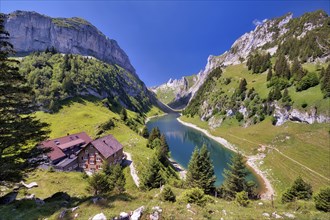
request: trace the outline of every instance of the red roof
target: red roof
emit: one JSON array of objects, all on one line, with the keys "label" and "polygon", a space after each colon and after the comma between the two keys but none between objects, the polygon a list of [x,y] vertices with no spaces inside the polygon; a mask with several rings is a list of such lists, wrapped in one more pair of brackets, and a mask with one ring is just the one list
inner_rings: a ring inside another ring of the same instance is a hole
[{"label": "red roof", "polygon": [[100,152],[103,157],[107,158],[109,157],[124,147],[111,135],[107,135],[107,136],[97,139],[91,142],[92,145]]},{"label": "red roof", "polygon": [[53,150],[47,154],[50,158],[51,160],[55,160],[63,157],[66,155],[61,151],[69,147],[71,147],[78,144],[87,144],[91,142],[92,140],[85,132],[81,132],[81,133],[74,134],[50,140],[47,140],[41,143],[41,146],[45,148],[50,148]]}]

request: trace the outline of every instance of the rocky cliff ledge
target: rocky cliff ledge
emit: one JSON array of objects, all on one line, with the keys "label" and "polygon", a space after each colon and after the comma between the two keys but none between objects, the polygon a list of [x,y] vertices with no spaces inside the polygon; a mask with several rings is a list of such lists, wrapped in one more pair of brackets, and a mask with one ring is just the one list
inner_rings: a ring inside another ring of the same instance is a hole
[{"label": "rocky cliff ledge", "polygon": [[135,74],[135,69],[131,64],[127,55],[119,46],[116,41],[107,37],[94,26],[86,20],[77,17],[69,18],[53,18],[34,12],[20,11],[16,11],[5,16],[5,28],[10,34],[10,40],[13,44],[18,54],[27,54],[34,51],[44,51],[48,48],[55,47],[58,52],[65,53],[78,54],[88,56],[92,56],[103,61],[113,64],[116,64],[127,70],[133,74]]}]

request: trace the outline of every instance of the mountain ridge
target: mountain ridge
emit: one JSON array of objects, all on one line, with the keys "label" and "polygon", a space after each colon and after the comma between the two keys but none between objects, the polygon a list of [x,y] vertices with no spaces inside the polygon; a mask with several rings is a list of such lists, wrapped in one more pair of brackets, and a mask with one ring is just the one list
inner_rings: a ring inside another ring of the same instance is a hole
[{"label": "mountain ridge", "polygon": [[[190,89],[173,95],[171,96],[176,97],[167,104],[175,109],[176,105],[181,107],[186,106],[195,95],[198,90],[205,81],[210,72],[217,67],[225,68],[227,66],[245,63],[248,57],[253,51],[260,50],[269,53],[273,56],[277,53],[285,51],[286,54],[291,42],[295,40],[305,41],[310,44],[310,35],[313,35],[316,31],[316,36],[321,35],[317,32],[326,32],[328,28],[325,23],[330,19],[324,11],[320,10],[314,12],[306,13],[300,17],[294,18],[292,13],[288,13],[280,17],[267,20],[266,19],[253,30],[242,35],[242,36],[235,40],[230,49],[218,56],[210,55],[207,60],[206,66],[197,75],[195,83]],[[330,50],[326,50],[326,48],[330,48],[330,42],[323,42],[321,45],[318,41],[321,39],[316,38],[317,45],[308,46],[308,50],[312,50],[311,54],[303,54],[308,57],[300,58],[310,62],[324,62],[330,58]],[[156,94],[161,94],[161,91],[165,84],[159,86],[152,89]],[[301,49],[304,45],[299,45],[297,55],[302,54]],[[173,87],[169,87],[172,91],[176,91],[179,89]],[[313,53],[317,46],[319,49],[316,54]],[[177,86],[183,87],[182,83]],[[186,99],[190,96],[189,100]]]}]

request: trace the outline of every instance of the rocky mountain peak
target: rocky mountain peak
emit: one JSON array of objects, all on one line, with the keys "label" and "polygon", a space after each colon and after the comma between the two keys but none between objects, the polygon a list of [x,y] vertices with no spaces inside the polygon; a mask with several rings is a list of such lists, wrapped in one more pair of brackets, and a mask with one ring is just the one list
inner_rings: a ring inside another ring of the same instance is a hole
[{"label": "rocky mountain peak", "polygon": [[127,70],[136,76],[134,67],[132,66],[128,57],[125,52],[121,49],[116,41],[105,36],[105,35],[89,22],[81,18],[76,17],[70,18],[54,18],[34,12],[28,11],[16,11],[5,16],[5,28],[10,34],[10,41],[15,45],[15,49],[18,54],[28,54],[34,51],[44,51],[48,48],[55,47],[58,52],[69,54],[77,54],[87,56],[92,56],[105,62],[112,64],[116,64]]}]

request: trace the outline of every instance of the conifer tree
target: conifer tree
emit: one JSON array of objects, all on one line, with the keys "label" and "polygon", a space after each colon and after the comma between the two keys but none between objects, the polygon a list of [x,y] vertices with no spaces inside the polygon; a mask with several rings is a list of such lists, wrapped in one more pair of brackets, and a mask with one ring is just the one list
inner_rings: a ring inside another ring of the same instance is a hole
[{"label": "conifer tree", "polygon": [[187,184],[191,187],[197,187],[202,189],[205,193],[209,194],[213,192],[215,188],[214,185],[216,178],[214,174],[214,168],[208,151],[206,145],[203,145],[203,146],[200,151],[199,151],[197,147],[195,149],[193,153],[189,162],[187,174],[186,179]]},{"label": "conifer tree", "polygon": [[272,69],[271,66],[268,70],[267,75],[267,81],[270,81],[272,77]]},{"label": "conifer tree", "polygon": [[117,164],[113,167],[112,172],[108,180],[110,185],[112,185],[114,190],[118,193],[123,193],[125,191],[125,187],[126,181],[122,168],[119,164]]},{"label": "conifer tree", "polygon": [[120,116],[121,120],[126,121],[128,118],[127,114],[127,110],[124,108],[123,107],[120,113]]},{"label": "conifer tree", "polygon": [[255,197],[254,193],[255,183],[250,181],[248,182],[246,179],[248,173],[244,163],[244,159],[242,155],[243,154],[237,153],[231,158],[231,162],[229,165],[229,170],[225,169],[223,175],[225,179],[222,185],[219,190],[220,192],[220,196],[226,199],[231,200],[235,199],[236,195],[236,193],[244,191],[248,192],[248,195],[251,199],[251,197]]},{"label": "conifer tree", "polygon": [[319,210],[327,212],[330,212],[330,188],[329,186],[325,188],[320,190],[320,191],[314,198],[316,208]]},{"label": "conifer tree", "polygon": [[154,127],[151,132],[148,139],[147,147],[152,147],[152,144],[155,139],[160,139],[161,133],[160,135],[160,131],[158,127]]},{"label": "conifer tree", "polygon": [[200,151],[200,155],[199,156],[200,162],[199,166],[200,166],[201,173],[200,180],[201,178],[200,184],[201,182],[200,188],[204,189],[204,191],[206,194],[210,194],[214,192],[215,188],[214,184],[215,184],[216,179],[214,171],[214,167],[212,161],[210,157],[210,154],[206,146],[207,145],[203,145]]},{"label": "conifer tree", "polygon": [[149,132],[147,127],[145,126],[144,126],[141,133],[142,137],[147,138],[149,137]]},{"label": "conifer tree", "polygon": [[324,95],[324,98],[330,97],[330,63],[327,68],[324,70],[323,68],[322,72],[321,85],[321,89]]},{"label": "conifer tree", "polygon": [[146,166],[141,178],[141,186],[146,189],[158,188],[159,187],[166,182],[164,177],[162,176],[161,171],[161,165],[156,156],[153,156],[149,161],[148,165]]},{"label": "conifer tree", "polygon": [[27,86],[26,79],[18,72],[17,61],[9,58],[8,57],[14,53],[13,45],[8,41],[9,37],[9,33],[4,29],[4,15],[0,13],[0,117],[0,165],[1,169],[0,176],[0,181],[5,180],[18,180],[26,170],[32,169],[38,166],[42,161],[39,156],[45,152],[45,149],[38,148],[36,145],[47,137],[48,132],[46,129],[47,124],[41,122],[29,114],[37,108],[33,102],[33,91]]},{"label": "conifer tree", "polygon": [[312,198],[312,188],[310,184],[305,182],[301,177],[298,177],[294,182],[292,186],[282,195],[282,203],[291,202],[297,199],[300,200],[308,200]]}]

